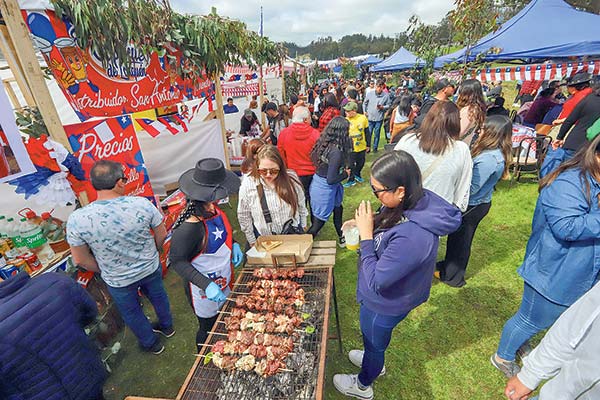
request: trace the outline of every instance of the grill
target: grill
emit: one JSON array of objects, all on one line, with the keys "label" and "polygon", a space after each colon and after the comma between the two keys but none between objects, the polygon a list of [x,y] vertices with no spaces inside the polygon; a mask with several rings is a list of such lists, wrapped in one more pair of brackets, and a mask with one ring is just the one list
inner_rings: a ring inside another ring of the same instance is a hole
[{"label": "grill", "polygon": [[[258,375],[254,372],[234,371],[222,371],[210,362],[205,365],[203,356],[197,359],[181,390],[177,399],[188,400],[215,400],[220,399],[259,400],[303,400],[322,399],[325,370],[325,360],[328,331],[329,308],[333,279],[333,267],[304,267],[306,273],[302,279],[295,279],[306,291],[305,304],[297,311],[310,314],[303,327],[307,324],[316,328],[313,334],[302,333],[295,343],[293,353],[286,358],[286,370],[265,378]],[[227,333],[224,323],[220,323],[227,314],[220,313],[213,330],[207,340],[207,344],[201,350],[200,355],[208,354],[211,350],[210,345],[227,338],[217,333]],[[252,274],[253,269],[244,269],[236,281],[232,292],[247,293],[251,289],[244,284],[255,279]],[[231,311],[235,306],[236,294],[231,294],[221,311]]]}]

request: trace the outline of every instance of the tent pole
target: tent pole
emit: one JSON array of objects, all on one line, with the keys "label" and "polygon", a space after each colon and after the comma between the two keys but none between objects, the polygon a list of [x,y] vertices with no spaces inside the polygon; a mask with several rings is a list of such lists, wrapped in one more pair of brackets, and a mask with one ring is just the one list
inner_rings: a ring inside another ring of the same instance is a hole
[{"label": "tent pole", "polygon": [[216,74],[212,76],[215,82],[215,99],[217,104],[216,107],[215,112],[221,128],[223,147],[225,158],[225,164],[227,169],[231,169],[228,147],[227,134],[225,126],[223,95],[220,79],[220,75]]},{"label": "tent pole", "polygon": [[53,102],[40,66],[33,47],[28,30],[23,19],[17,0],[0,0],[0,11],[5,22],[9,36],[14,46],[16,55],[23,69],[24,76],[36,105],[41,114],[50,136],[54,140],[60,143],[70,151],[73,151],[71,147]]},{"label": "tent pole", "polygon": [[282,104],[286,104],[287,102],[286,90],[285,73],[284,59],[282,59],[280,64],[282,81]]},{"label": "tent pole", "polygon": [[[4,25],[0,25],[0,48],[6,59],[7,63],[24,98],[27,105],[31,107],[35,105],[34,99],[24,76],[23,69],[16,56],[16,51],[8,33],[8,28]],[[18,108],[16,104],[16,103],[14,108]]]}]

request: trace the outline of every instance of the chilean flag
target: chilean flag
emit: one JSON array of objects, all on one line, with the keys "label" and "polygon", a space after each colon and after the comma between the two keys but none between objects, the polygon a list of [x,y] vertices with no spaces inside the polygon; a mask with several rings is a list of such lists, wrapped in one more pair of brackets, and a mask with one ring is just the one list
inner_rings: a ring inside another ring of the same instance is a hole
[{"label": "chilean flag", "polygon": [[136,119],[136,122],[149,134],[153,137],[157,136],[166,129],[165,125],[157,121],[144,118]]}]

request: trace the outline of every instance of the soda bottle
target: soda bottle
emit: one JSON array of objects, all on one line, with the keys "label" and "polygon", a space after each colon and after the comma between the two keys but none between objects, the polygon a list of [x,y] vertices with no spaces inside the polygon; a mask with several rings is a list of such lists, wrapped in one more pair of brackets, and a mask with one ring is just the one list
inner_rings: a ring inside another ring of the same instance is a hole
[{"label": "soda bottle", "polygon": [[6,221],[6,217],[2,215],[0,215],[0,238],[7,238],[8,236],[6,230],[7,230]]},{"label": "soda bottle", "polygon": [[40,261],[45,264],[54,258],[55,254],[45,238],[39,225],[35,224],[30,218],[22,222],[20,234],[23,241],[29,250],[36,254]]},{"label": "soda bottle", "polygon": [[22,249],[24,246],[22,242],[22,239],[20,235],[20,223],[16,221],[12,218],[7,218],[7,233],[13,245],[13,248],[18,249]]},{"label": "soda bottle", "polygon": [[50,213],[46,212],[41,214],[42,222],[40,223],[40,227],[44,235],[50,242],[56,240],[55,236],[57,235],[57,230],[61,228],[56,224]]}]

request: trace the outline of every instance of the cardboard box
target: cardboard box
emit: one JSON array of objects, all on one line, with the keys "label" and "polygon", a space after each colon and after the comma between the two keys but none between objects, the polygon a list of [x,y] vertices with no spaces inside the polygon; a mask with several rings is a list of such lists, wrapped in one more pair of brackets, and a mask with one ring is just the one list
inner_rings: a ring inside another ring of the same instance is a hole
[{"label": "cardboard box", "polygon": [[[273,265],[272,255],[277,256],[277,265],[293,265],[293,257],[290,255],[295,255],[297,264],[302,264],[307,262],[312,251],[313,239],[312,235],[308,234],[301,235],[271,235],[258,237],[255,246],[249,251],[250,255],[247,254],[247,265]],[[284,242],[270,251],[265,251],[261,246],[262,242],[275,240]],[[252,256],[253,250],[257,251],[264,254]]]}]

